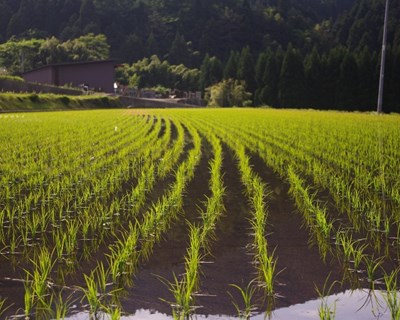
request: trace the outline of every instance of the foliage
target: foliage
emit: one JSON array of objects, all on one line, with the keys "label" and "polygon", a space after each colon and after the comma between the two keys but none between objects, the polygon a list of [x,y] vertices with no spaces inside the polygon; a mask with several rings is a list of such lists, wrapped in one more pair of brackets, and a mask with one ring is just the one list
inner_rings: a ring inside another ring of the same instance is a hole
[{"label": "foliage", "polygon": [[167,61],[161,61],[157,55],[153,55],[150,59],[145,58],[131,65],[125,64],[117,68],[116,79],[122,84],[140,88],[147,88],[161,86],[161,87],[177,89],[185,91],[196,91],[198,88],[200,76],[200,71],[197,69],[190,69],[182,64],[176,65],[172,65]]},{"label": "foliage", "polygon": [[[6,67],[8,74],[15,74],[47,64],[70,61],[113,58],[129,65],[135,64],[157,55],[164,65],[157,70],[134,70],[126,76],[117,75],[121,84],[135,86],[142,88],[160,85],[172,89],[202,91],[224,79],[245,80],[246,90],[252,94],[252,99],[257,106],[296,107],[349,110],[374,110],[377,98],[378,66],[381,43],[384,6],[381,0],[360,0],[238,1],[219,2],[192,0],[163,2],[150,0],[128,2],[124,0],[104,0],[66,1],[41,0],[32,4],[27,0],[0,0],[0,67]],[[385,112],[400,112],[399,86],[400,82],[400,31],[397,27],[400,15],[400,4],[395,1],[390,3],[388,34],[388,50],[383,108]],[[167,70],[170,66],[186,66]]]},{"label": "foliage", "polygon": [[63,42],[54,37],[43,39],[18,40],[14,38],[0,45],[0,65],[6,69],[9,74],[20,74],[24,72],[47,64],[76,61],[80,61],[103,60],[109,58],[109,48],[106,37],[100,34],[96,35],[91,33],[80,37]]},{"label": "foliage", "polygon": [[208,97],[208,105],[214,107],[230,107],[234,106],[239,107],[247,106],[251,104],[251,94],[245,91],[245,82],[231,79],[227,79],[212,86],[207,89]]},{"label": "foliage", "polygon": [[4,75],[0,75],[0,80],[7,80],[19,82],[23,82],[24,80],[24,79],[18,76]]}]

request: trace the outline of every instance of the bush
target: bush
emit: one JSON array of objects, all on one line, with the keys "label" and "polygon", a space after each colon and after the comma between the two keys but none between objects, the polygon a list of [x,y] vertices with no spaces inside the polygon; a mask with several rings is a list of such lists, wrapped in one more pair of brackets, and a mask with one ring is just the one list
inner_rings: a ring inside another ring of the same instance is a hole
[{"label": "bush", "polygon": [[36,103],[40,101],[40,99],[38,95],[39,94],[34,93],[29,95],[29,100],[32,102]]},{"label": "bush", "polygon": [[69,105],[70,101],[70,98],[66,96],[61,96],[59,99],[61,102],[62,103],[65,105]]},{"label": "bush", "polygon": [[24,82],[24,79],[20,77],[16,76],[4,75],[0,75],[0,80],[7,80],[20,82]]}]

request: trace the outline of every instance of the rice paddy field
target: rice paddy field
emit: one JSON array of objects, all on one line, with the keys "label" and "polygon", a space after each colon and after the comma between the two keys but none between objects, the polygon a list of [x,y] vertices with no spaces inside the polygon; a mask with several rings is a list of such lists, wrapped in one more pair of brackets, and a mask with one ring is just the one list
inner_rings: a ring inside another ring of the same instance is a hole
[{"label": "rice paddy field", "polygon": [[400,115],[261,109],[120,109],[109,110],[0,114],[0,319],[336,319],[400,319],[399,269],[400,239]]}]

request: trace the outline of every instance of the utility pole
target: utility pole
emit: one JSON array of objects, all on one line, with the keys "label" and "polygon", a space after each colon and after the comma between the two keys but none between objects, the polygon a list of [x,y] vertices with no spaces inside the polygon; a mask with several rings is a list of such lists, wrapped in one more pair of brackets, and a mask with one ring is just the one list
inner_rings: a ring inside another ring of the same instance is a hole
[{"label": "utility pole", "polygon": [[387,30],[388,9],[389,5],[389,0],[386,0],[385,11],[384,21],[383,36],[382,46],[381,59],[380,73],[379,86],[378,98],[377,107],[377,113],[382,113],[383,88],[384,84],[385,59],[386,52]]}]

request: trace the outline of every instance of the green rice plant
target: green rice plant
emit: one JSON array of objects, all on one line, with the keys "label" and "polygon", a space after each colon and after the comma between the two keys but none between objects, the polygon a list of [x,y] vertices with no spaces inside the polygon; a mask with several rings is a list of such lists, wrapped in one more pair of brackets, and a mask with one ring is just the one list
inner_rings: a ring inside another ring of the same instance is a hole
[{"label": "green rice plant", "polygon": [[[230,295],[231,299],[239,318],[245,320],[250,319],[256,309],[256,305],[252,303],[252,301],[257,290],[257,286],[254,285],[255,279],[252,279],[244,289],[239,286],[235,284],[230,284],[230,286],[238,290],[242,299],[242,303],[237,302],[230,291],[228,294]],[[243,307],[239,306],[243,303]]]},{"label": "green rice plant", "polygon": [[321,302],[318,312],[320,320],[331,320],[335,319],[336,313],[336,301],[333,302],[333,305],[330,305],[328,298],[331,293],[333,288],[338,282],[339,281],[335,281],[331,283],[328,288],[328,284],[330,276],[328,276],[325,281],[322,290],[320,290],[316,285],[315,288],[320,298]]},{"label": "green rice plant", "polygon": [[179,280],[173,272],[173,281],[168,281],[167,279],[160,277],[159,278],[168,288],[168,289],[173,296],[175,301],[168,301],[162,298],[159,299],[166,302],[171,306],[174,319],[184,320],[185,319],[189,319],[189,317],[193,312],[192,300],[192,296],[187,294],[188,292],[186,289],[187,285],[184,280]]},{"label": "green rice plant", "polygon": [[0,316],[2,316],[2,314],[5,314],[3,313],[13,305],[5,306],[5,305],[7,298],[2,298],[0,295]]},{"label": "green rice plant", "polygon": [[89,306],[90,317],[92,317],[96,319],[98,314],[102,309],[103,308],[102,297],[99,293],[97,284],[95,280],[94,272],[93,272],[89,275],[91,276],[85,275],[84,276],[86,287],[86,288],[81,287],[80,290],[81,289],[84,295],[84,297],[87,301]]},{"label": "green rice plant", "polygon": [[[263,287],[265,292],[267,296],[274,296],[274,286],[275,278],[277,275],[276,266],[277,260],[274,256],[275,250],[270,254],[268,254],[266,249],[260,249],[256,255],[257,259],[256,267],[258,271],[260,282],[261,280],[260,286]],[[266,248],[266,246],[263,247]]]},{"label": "green rice plant", "polygon": [[39,252],[34,260],[31,260],[33,267],[33,271],[31,272],[25,270],[27,278],[26,277],[25,298],[26,309],[30,309],[34,302],[37,308],[45,310],[49,309],[49,302],[45,300],[49,293],[48,289],[51,285],[51,272],[54,266],[55,261],[52,261],[52,256],[49,252],[47,248],[44,247],[39,249]]},{"label": "green rice plant", "polygon": [[56,297],[56,300],[54,304],[54,318],[57,320],[63,320],[67,317],[68,311],[71,305],[71,302],[70,297],[64,299],[61,292],[60,291]]},{"label": "green rice plant", "polygon": [[110,246],[110,254],[108,254],[109,268],[113,282],[116,284],[121,284],[123,279],[126,279],[125,275],[133,274],[134,270],[135,270],[138,259],[137,253],[139,236],[139,229],[138,225],[134,225],[130,224],[129,228],[129,232],[126,234],[122,234],[121,238],[116,240],[116,243],[112,246]]},{"label": "green rice plant", "polygon": [[383,258],[379,257],[375,259],[372,257],[365,255],[363,260],[366,270],[367,276],[366,280],[367,280],[370,286],[370,289],[374,290],[375,288],[375,284],[379,281],[376,279],[376,275],[378,268],[380,268],[383,262]]},{"label": "green rice plant", "polygon": [[395,269],[389,274],[385,272],[384,275],[384,280],[386,291],[382,294],[385,301],[390,312],[391,320],[400,320],[400,292],[397,284],[399,269]]},{"label": "green rice plant", "polygon": [[35,298],[31,288],[30,281],[29,277],[27,275],[27,278],[24,283],[24,314],[26,319],[30,319],[31,315],[33,311],[34,304],[34,300]]},{"label": "green rice plant", "polygon": [[121,312],[120,308],[116,307],[113,307],[111,311],[109,312],[110,314],[110,320],[120,320],[121,318]]},{"label": "green rice plant", "polygon": [[80,288],[84,295],[82,299],[86,299],[88,303],[89,307],[90,316],[97,320],[99,312],[107,312],[107,303],[106,298],[113,293],[111,292],[107,292],[107,280],[108,274],[105,269],[102,263],[99,263],[95,269],[91,272],[89,276],[85,274],[84,277],[86,288],[80,287]]},{"label": "green rice plant", "polygon": [[308,228],[314,233],[322,259],[325,260],[327,254],[330,250],[330,238],[333,231],[333,222],[327,219],[326,210],[325,208],[321,208],[319,204],[315,200],[315,194],[310,195],[307,187],[304,187],[304,182],[298,175],[293,167],[289,165],[288,170],[288,174],[290,186],[289,192],[294,196],[297,207],[303,212]]},{"label": "green rice plant", "polygon": [[185,257],[185,272],[180,281],[173,273],[173,282],[169,281],[164,278],[159,277],[162,282],[168,287],[174,298],[173,302],[160,299],[170,304],[175,319],[186,319],[191,315],[196,308],[194,304],[194,294],[197,290],[199,286],[199,268],[202,258],[200,251],[201,247],[200,237],[201,233],[201,228],[189,224],[190,234],[190,247],[188,247],[186,256]]}]

